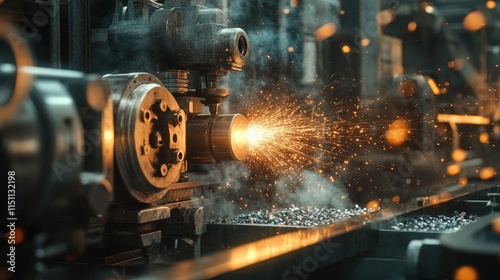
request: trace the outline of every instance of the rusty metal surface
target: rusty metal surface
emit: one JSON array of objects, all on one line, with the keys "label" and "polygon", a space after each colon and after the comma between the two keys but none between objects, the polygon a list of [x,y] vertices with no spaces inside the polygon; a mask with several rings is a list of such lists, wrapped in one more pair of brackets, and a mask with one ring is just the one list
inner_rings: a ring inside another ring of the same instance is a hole
[{"label": "rusty metal surface", "polygon": [[382,209],[374,213],[354,217],[350,219],[319,227],[307,229],[303,229],[293,232],[278,235],[239,246],[201,258],[180,262],[174,266],[161,271],[147,277],[147,279],[207,279],[215,277],[290,253],[324,241],[328,241],[335,237],[341,237],[345,234],[359,230],[364,231],[368,228],[377,228],[379,223],[390,220],[395,217],[443,203],[476,192],[484,191],[492,187],[494,183],[479,183],[462,187],[457,186],[448,188],[448,190],[436,195],[421,198],[421,199],[398,205],[389,209]]}]

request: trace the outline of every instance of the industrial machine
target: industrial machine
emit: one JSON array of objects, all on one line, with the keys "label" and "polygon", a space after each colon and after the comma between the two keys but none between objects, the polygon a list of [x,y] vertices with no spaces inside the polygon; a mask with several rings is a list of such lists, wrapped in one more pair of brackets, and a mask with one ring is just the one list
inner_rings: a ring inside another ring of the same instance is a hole
[{"label": "industrial machine", "polygon": [[[247,120],[242,114],[218,114],[218,107],[230,91],[221,87],[219,79],[229,72],[242,70],[250,52],[248,37],[242,29],[227,27],[223,10],[201,6],[203,1],[172,1],[165,3],[150,1],[116,1],[108,36],[111,53],[109,74],[103,76],[87,74],[81,71],[34,67],[30,48],[21,31],[9,25],[4,15],[2,25],[2,169],[12,176],[12,190],[9,194],[9,211],[4,219],[20,217],[12,231],[16,237],[25,236],[26,240],[12,239],[18,262],[31,267],[17,272],[16,276],[28,279],[38,274],[34,268],[40,260],[56,260],[61,257],[96,250],[96,258],[115,257],[111,262],[135,261],[138,256],[150,262],[169,261],[161,256],[170,249],[169,259],[200,255],[199,238],[204,231],[202,205],[195,192],[199,184],[187,178],[188,163],[212,163],[245,159]],[[36,20],[43,16],[49,18],[51,55],[52,62],[60,65],[66,62],[62,58],[62,25],[71,29],[69,68],[88,71],[90,48],[88,2],[61,2],[27,3],[4,3],[3,10],[29,14],[28,6],[43,9],[33,15],[34,24],[43,25]],[[67,9],[69,24],[61,25],[62,9]],[[202,114],[202,103],[209,108],[210,114]],[[154,247],[150,253],[141,250]]]},{"label": "industrial machine", "polygon": [[95,0],[0,0],[0,166],[7,203],[0,216],[7,226],[0,233],[0,279],[254,279],[258,277],[289,279],[366,279],[367,275],[375,279],[498,279],[500,244],[499,192],[497,178],[500,133],[498,8],[495,0],[428,1],[420,0],[310,0],[306,1],[144,0],[99,1]]}]

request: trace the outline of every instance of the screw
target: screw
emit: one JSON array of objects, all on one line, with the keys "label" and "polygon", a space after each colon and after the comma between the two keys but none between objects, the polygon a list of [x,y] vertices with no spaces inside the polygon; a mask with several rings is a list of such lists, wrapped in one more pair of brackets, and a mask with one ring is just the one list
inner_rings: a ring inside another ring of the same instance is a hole
[{"label": "screw", "polygon": [[168,107],[167,103],[163,100],[160,100],[159,103],[159,107],[162,112],[166,112]]},{"label": "screw", "polygon": [[143,150],[143,154],[145,155],[149,153],[150,149],[148,145],[146,144],[145,144],[142,149]]},{"label": "screw", "polygon": [[162,164],[160,168],[160,171],[162,176],[166,176],[168,172],[168,168],[166,164]]},{"label": "screw", "polygon": [[180,111],[176,111],[172,113],[170,120],[171,124],[175,126],[183,122],[184,120],[183,116]]},{"label": "screw", "polygon": [[155,132],[151,134],[150,139],[151,142],[154,147],[157,148],[162,147],[164,144],[163,137],[160,131],[155,131]]},{"label": "screw", "polygon": [[147,125],[151,120],[153,115],[151,111],[149,109],[145,109],[142,113],[142,117],[143,123],[144,121]]},{"label": "screw", "polygon": [[184,155],[183,151],[176,149],[171,149],[170,152],[170,162],[175,163],[173,164],[178,163],[184,160]]}]

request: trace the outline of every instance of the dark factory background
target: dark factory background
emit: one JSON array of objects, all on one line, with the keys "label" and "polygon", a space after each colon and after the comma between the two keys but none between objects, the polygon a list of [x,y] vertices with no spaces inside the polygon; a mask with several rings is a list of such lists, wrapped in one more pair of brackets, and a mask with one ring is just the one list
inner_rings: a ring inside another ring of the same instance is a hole
[{"label": "dark factory background", "polygon": [[352,279],[500,279],[500,231],[498,169],[500,165],[500,97],[500,7],[495,0],[109,0],[0,0],[0,163],[6,203],[0,217],[7,224],[0,233],[0,279]]}]

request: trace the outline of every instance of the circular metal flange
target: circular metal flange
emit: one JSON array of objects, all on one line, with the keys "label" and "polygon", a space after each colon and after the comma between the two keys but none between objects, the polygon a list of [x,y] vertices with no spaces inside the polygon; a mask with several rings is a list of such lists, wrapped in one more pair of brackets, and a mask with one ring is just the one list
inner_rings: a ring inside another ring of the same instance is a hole
[{"label": "circular metal flange", "polygon": [[152,203],[163,197],[168,191],[170,185],[178,181],[183,167],[185,148],[186,114],[179,107],[173,96],[166,88],[155,82],[157,78],[149,79],[154,76],[147,74],[137,74],[125,87],[116,109],[116,157],[119,170],[125,184],[130,193],[138,200],[145,203]]}]

